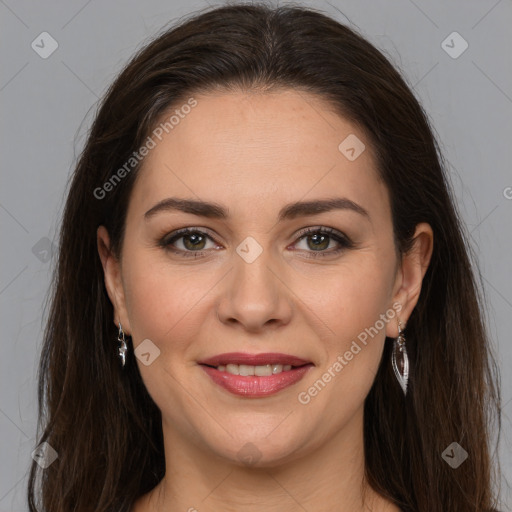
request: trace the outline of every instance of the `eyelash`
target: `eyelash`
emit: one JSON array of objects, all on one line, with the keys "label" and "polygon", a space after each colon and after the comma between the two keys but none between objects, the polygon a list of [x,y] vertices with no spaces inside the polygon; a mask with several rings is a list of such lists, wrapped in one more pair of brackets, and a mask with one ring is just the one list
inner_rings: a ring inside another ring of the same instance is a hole
[{"label": "eyelash", "polygon": [[[308,235],[313,234],[317,234],[326,235],[337,242],[341,246],[337,249],[328,251],[306,251],[314,254],[306,257],[311,258],[315,258],[338,254],[344,250],[353,248],[355,244],[347,237],[340,232],[332,228],[324,227],[315,227],[311,228],[306,228],[299,233],[297,243]],[[166,250],[183,257],[192,257],[196,258],[203,255],[210,250],[202,251],[187,251],[172,249],[171,245],[178,240],[186,235],[193,234],[198,234],[204,236],[217,243],[212,237],[205,232],[194,228],[183,228],[171,234],[173,236],[165,235],[157,244]]]}]

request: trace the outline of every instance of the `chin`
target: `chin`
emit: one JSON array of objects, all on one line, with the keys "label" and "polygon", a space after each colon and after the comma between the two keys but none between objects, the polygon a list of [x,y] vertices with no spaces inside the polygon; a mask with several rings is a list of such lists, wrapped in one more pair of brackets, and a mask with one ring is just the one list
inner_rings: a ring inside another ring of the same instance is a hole
[{"label": "chin", "polygon": [[300,457],[299,447],[302,448],[304,441],[301,434],[295,439],[293,435],[284,433],[280,433],[279,437],[271,435],[267,437],[261,436],[257,436],[251,437],[247,435],[233,439],[229,438],[229,446],[211,446],[212,450],[220,457],[227,461],[240,467],[255,468],[264,468],[275,467],[292,461]]}]

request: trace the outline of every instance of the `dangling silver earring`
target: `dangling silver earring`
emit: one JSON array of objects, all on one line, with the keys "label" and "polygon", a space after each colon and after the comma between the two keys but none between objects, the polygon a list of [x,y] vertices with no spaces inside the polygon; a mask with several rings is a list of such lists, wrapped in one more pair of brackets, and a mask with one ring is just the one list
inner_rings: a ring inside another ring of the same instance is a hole
[{"label": "dangling silver earring", "polygon": [[392,364],[395,375],[403,391],[405,396],[407,392],[407,385],[409,374],[409,363],[405,343],[406,340],[401,328],[402,323],[398,320],[398,329],[399,333],[398,337],[394,340],[392,352]]},{"label": "dangling silver earring", "polygon": [[122,329],[121,323],[119,321],[119,327],[118,340],[121,344],[118,350],[118,354],[120,358],[122,363],[122,367],[126,366],[125,365],[125,359],[126,359],[125,355],[127,351],[127,347],[125,339],[125,335]]}]

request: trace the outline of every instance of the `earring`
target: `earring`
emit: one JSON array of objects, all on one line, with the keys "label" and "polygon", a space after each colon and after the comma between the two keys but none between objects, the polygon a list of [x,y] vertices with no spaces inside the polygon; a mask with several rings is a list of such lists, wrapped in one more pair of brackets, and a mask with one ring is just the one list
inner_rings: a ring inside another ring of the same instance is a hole
[{"label": "earring", "polygon": [[122,329],[121,324],[119,321],[119,327],[118,340],[121,344],[118,350],[118,354],[120,358],[122,363],[122,367],[126,366],[125,365],[125,355],[127,351],[127,347],[125,339],[125,335]]},{"label": "earring", "polygon": [[406,340],[401,328],[402,323],[398,320],[398,329],[399,333],[398,337],[394,340],[392,352],[392,364],[395,375],[402,389],[405,397],[407,390],[407,385],[409,374],[409,363],[405,343]]}]

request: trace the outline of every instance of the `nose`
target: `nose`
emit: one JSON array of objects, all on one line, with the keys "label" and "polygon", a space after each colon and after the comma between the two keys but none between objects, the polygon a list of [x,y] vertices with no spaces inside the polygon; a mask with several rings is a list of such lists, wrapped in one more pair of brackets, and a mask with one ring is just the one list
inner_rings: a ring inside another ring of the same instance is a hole
[{"label": "nose", "polygon": [[292,315],[292,293],[286,282],[286,272],[282,264],[271,257],[271,251],[265,248],[255,260],[245,259],[236,252],[233,256],[233,268],[223,283],[222,296],[217,309],[218,318],[223,323],[237,326],[241,329],[251,332],[260,332],[273,326],[273,330],[289,323]]}]

